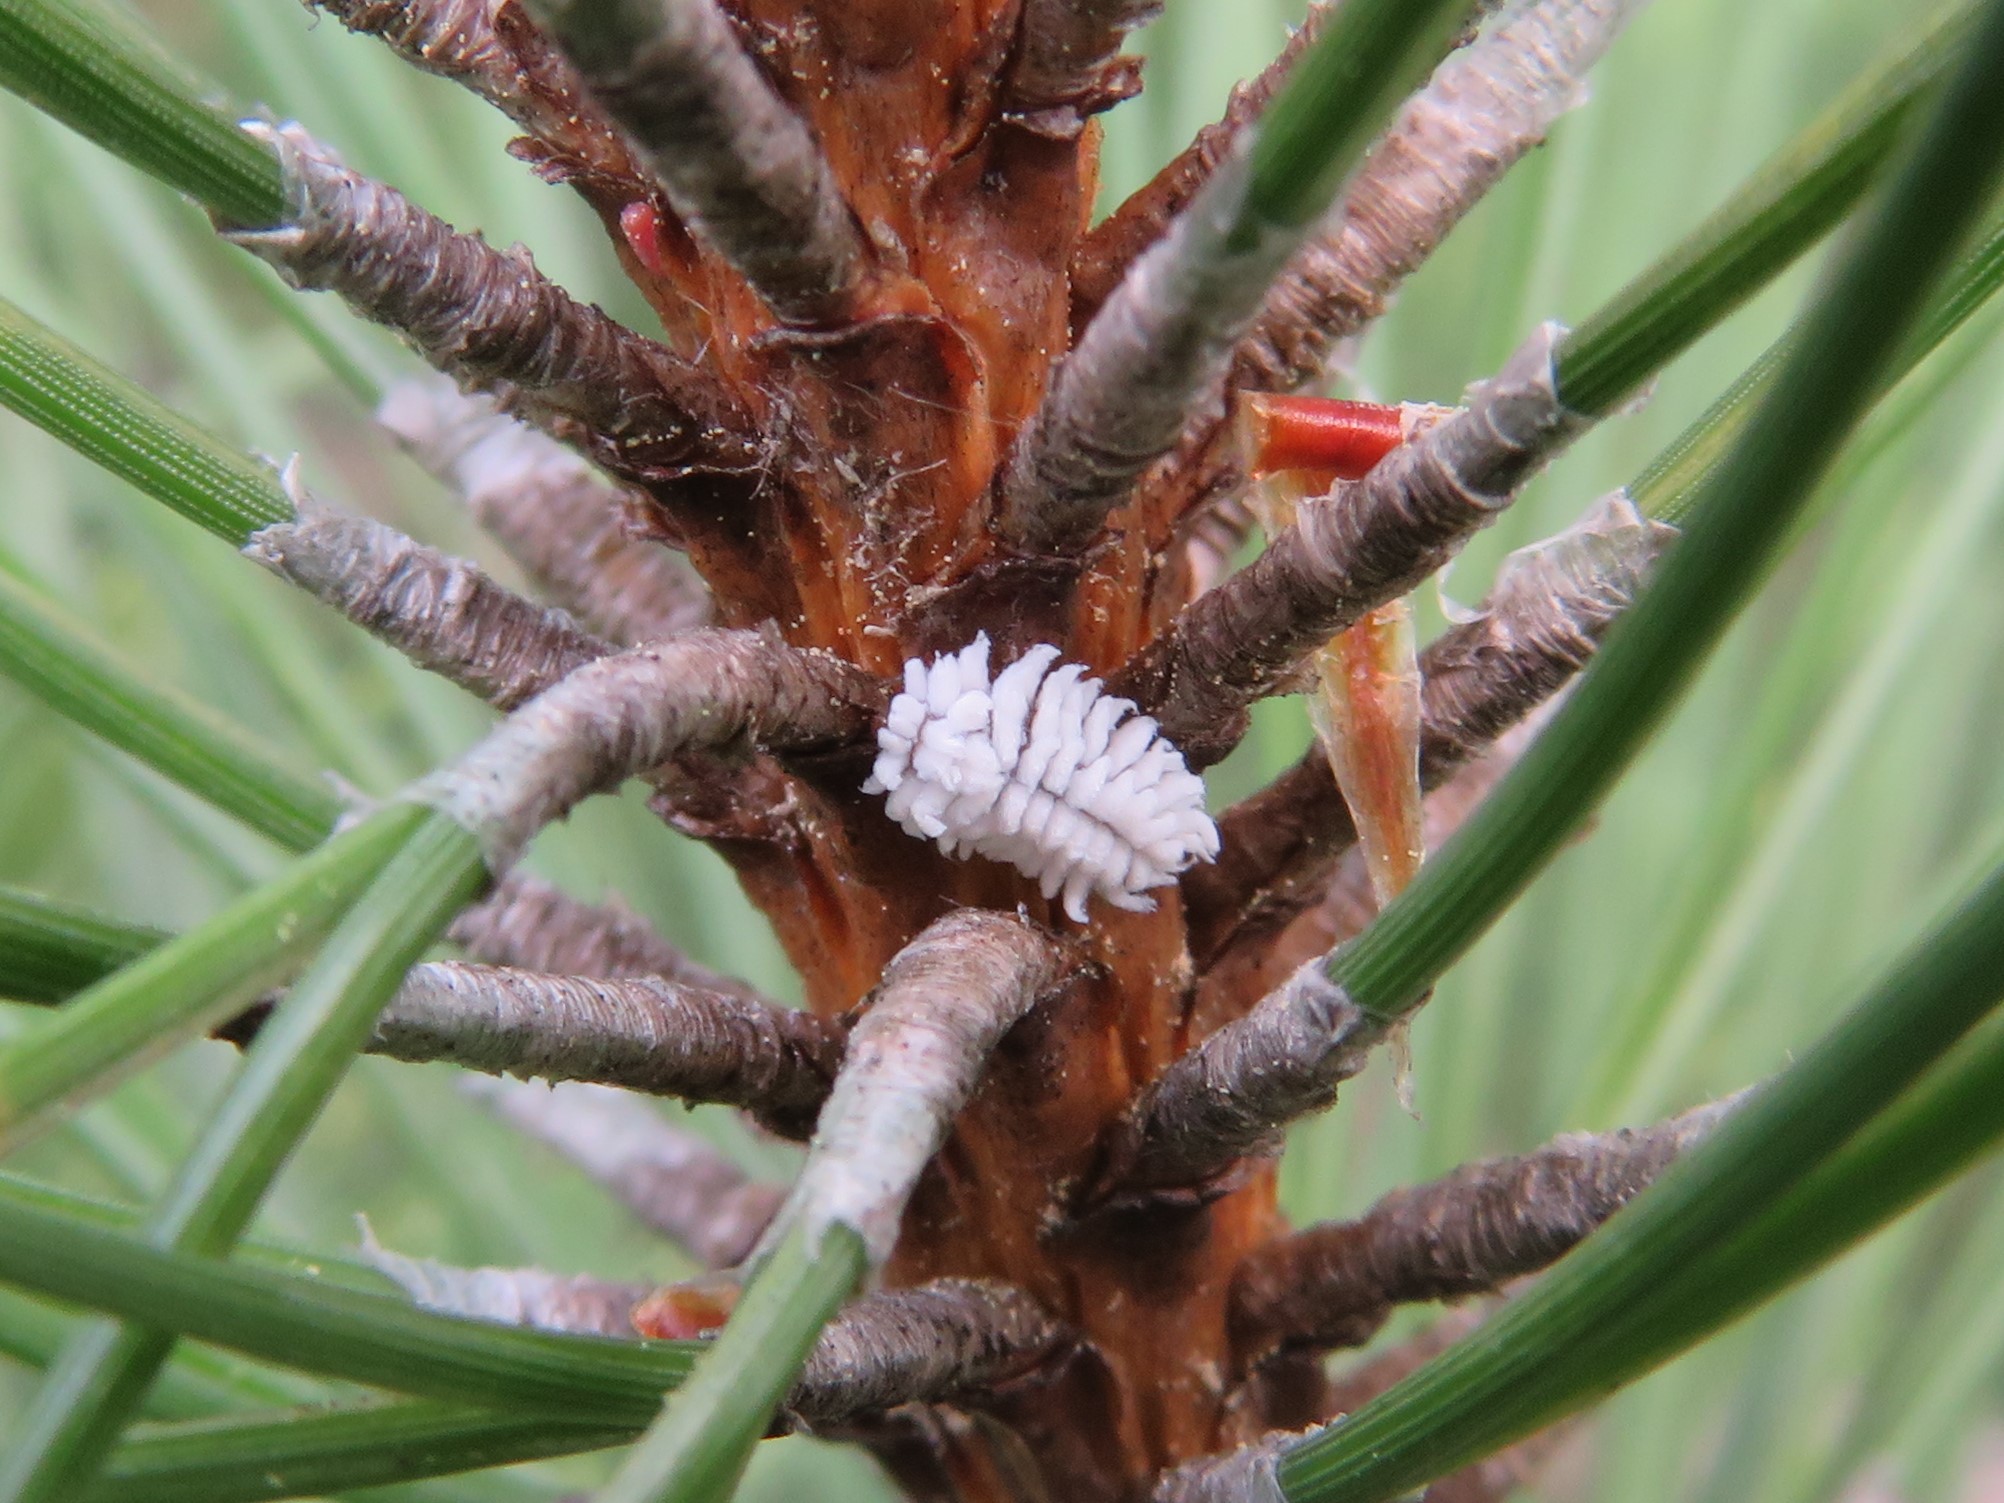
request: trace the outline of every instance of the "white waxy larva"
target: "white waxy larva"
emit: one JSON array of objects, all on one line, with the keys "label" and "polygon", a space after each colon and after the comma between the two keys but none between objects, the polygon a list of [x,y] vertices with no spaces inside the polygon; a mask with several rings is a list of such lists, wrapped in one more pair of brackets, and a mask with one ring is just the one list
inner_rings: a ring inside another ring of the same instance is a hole
[{"label": "white waxy larva", "polygon": [[1089,893],[1132,912],[1153,909],[1145,890],[1166,885],[1191,864],[1217,855],[1219,833],[1204,808],[1204,784],[1131,701],[1109,696],[1081,665],[1061,663],[1058,648],[1041,644],[991,676],[988,638],[982,633],[958,653],[905,663],[904,691],[894,698],[878,735],[879,753],[864,791],[887,794],[886,811],[909,835],[933,840],[950,856],[980,854],[1036,878],[1045,897],[1059,897],[1072,920],[1083,922]]}]

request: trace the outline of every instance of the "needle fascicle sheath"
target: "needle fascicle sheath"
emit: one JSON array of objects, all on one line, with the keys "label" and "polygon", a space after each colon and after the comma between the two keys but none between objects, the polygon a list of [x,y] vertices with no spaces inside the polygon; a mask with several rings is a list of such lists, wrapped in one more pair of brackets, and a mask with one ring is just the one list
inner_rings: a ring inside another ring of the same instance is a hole
[{"label": "needle fascicle sheath", "polygon": [[843,1054],[843,1028],[805,1011],[652,977],[600,978],[552,975],[455,962],[431,962],[413,968],[379,1019],[368,1049],[403,1061],[447,1061],[484,1073],[608,1084],[653,1094],[746,1107],[799,1136],[823,1101]]},{"label": "needle fascicle sheath", "polygon": [[605,110],[634,141],[680,217],[745,277],[783,321],[802,324],[831,324],[851,314],[869,271],[868,247],[812,134],[741,45],[730,20],[714,0],[532,0],[531,8],[556,36]]},{"label": "needle fascicle sheath", "polygon": [[1258,1249],[1240,1266],[1233,1285],[1233,1321],[1253,1353],[1285,1346],[1326,1347],[1362,1345],[1400,1304],[1453,1299],[1496,1290],[1509,1281],[1548,1267],[1644,1188],[1689,1147],[1706,1136],[1740,1100],[1737,1096],[1699,1107],[1650,1127],[1599,1134],[1567,1134],[1528,1154],[1466,1164],[1443,1178],[1387,1194],[1356,1221],[1313,1226]]},{"label": "needle fascicle sheath", "polygon": [[1547,323],[1522,345],[1495,377],[1471,386],[1466,404],[1395,450],[1363,479],[1300,502],[1294,524],[1278,532],[1255,562],[1191,604],[1116,675],[1110,687],[1142,704],[1194,762],[1214,760],[1236,741],[1246,705],[1277,690],[1304,655],[1380,604],[1404,594],[1442,567],[1474,532],[1492,522],[1523,484],[1586,425],[1586,419],[1558,399],[1553,351],[1564,331]]},{"label": "needle fascicle sheath", "polygon": [[500,411],[489,396],[461,393],[448,379],[435,377],[399,382],[384,395],[376,419],[403,444],[420,464],[458,494],[475,520],[499,541],[540,592],[593,631],[622,645],[635,645],[709,622],[712,607],[707,591],[687,561],[666,546],[631,535],[626,523],[626,499],[573,451]]},{"label": "needle fascicle sheath", "polygon": [[1064,954],[1054,941],[1012,916],[964,909],[934,923],[894,957],[850,1036],[842,1067],[816,1128],[810,1153],[767,1241],[794,1227],[803,1228],[812,1249],[832,1226],[847,1227],[860,1236],[873,1266],[889,1258],[907,1200],[978,1081],[989,1055],[1006,1031],[1065,978]]},{"label": "needle fascicle sheath", "polygon": [[751,744],[778,750],[810,750],[853,744],[872,734],[888,698],[884,685],[866,672],[823,652],[793,648],[761,632],[706,629],[594,660],[520,708],[458,762],[414,786],[412,796],[445,810],[484,841],[493,871],[505,871],[533,835],[583,800],[690,750]]},{"label": "needle fascicle sheath", "polygon": [[516,708],[579,667],[612,651],[612,645],[586,632],[564,612],[533,603],[502,586],[475,565],[422,544],[371,518],[335,513],[291,486],[297,510],[294,518],[253,532],[240,551],[247,557],[329,605],[423,669],[441,675],[504,711]]},{"label": "needle fascicle sheath", "polygon": [[1336,210],[1278,280],[1233,359],[1229,385],[1240,389],[1289,390],[1318,378],[1336,344],[1382,314],[1392,291],[1426,259],[1455,225],[1526,152],[1542,143],[1553,124],[1587,97],[1582,80],[1648,0],[1508,0],[1470,44],[1451,54],[1403,108],[1353,180]]},{"label": "needle fascicle sheath", "polygon": [[641,1221],[679,1245],[706,1268],[734,1267],[750,1253],[786,1194],[782,1185],[753,1179],[704,1137],[665,1118],[654,1106],[623,1090],[577,1083],[556,1086],[471,1075],[461,1082],[461,1090],[529,1137],[544,1143],[603,1187]]},{"label": "needle fascicle sheath", "polygon": [[479,962],[536,971],[606,978],[636,976],[661,977],[756,1000],[765,1000],[747,984],[704,967],[662,937],[645,919],[613,897],[599,904],[588,904],[537,878],[515,871],[499,882],[487,898],[458,917],[449,936]]},{"label": "needle fascicle sheath", "polygon": [[271,148],[281,165],[290,206],[284,221],[270,226],[220,225],[225,237],[266,260],[295,288],[334,291],[360,315],[396,330],[432,364],[466,389],[492,392],[506,410],[582,448],[612,474],[644,483],[701,471],[742,473],[758,469],[764,458],[747,418],[696,367],[570,296],[535,269],[525,250],[499,251],[476,236],[460,234],[389,187],[354,173],[298,126],[248,121],[242,129]]}]

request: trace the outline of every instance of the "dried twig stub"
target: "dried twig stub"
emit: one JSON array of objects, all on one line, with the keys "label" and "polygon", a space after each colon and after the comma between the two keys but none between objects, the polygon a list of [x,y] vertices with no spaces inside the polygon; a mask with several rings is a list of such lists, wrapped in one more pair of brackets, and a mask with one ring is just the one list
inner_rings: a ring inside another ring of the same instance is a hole
[{"label": "dried twig stub", "polygon": [[730,21],[712,0],[683,0],[651,7],[545,0],[534,7],[551,25],[601,103],[635,141],[681,217],[744,276],[783,320],[807,324],[833,323],[851,312],[868,269],[867,246],[812,135],[740,46]]},{"label": "dried twig stub", "polygon": [[[1606,629],[1631,602],[1655,559],[1676,535],[1674,527],[1642,517],[1620,491],[1598,501],[1572,528],[1506,558],[1488,596],[1477,610],[1431,642],[1422,655],[1421,781],[1434,789],[1562,687],[1586,664]],[[1255,915],[1270,929],[1319,894],[1331,865],[1354,842],[1354,828],[1323,756],[1314,748],[1294,769],[1220,816],[1221,850],[1216,865],[1187,873],[1184,888],[1199,959],[1218,954],[1226,936]]]},{"label": "dried twig stub", "polygon": [[445,1060],[486,1073],[601,1083],[698,1102],[716,1102],[749,1108],[776,1127],[801,1133],[825,1098],[843,1056],[842,1027],[807,1012],[653,978],[602,979],[558,976],[447,961],[414,967],[378,1021],[370,1051],[409,1061]]},{"label": "dried twig stub", "polygon": [[1398,1304],[1456,1298],[1494,1290],[1509,1280],[1538,1271],[1565,1254],[1714,1128],[1743,1098],[1735,1097],[1694,1109],[1650,1128],[1562,1136],[1534,1153],[1467,1165],[1432,1183],[1393,1191],[1355,1222],[1319,1225],[1258,1250],[1243,1265],[1234,1286],[1234,1324],[1251,1356],[1283,1346],[1327,1347],[1362,1344]]},{"label": "dried twig stub", "polygon": [[751,473],[765,462],[762,447],[750,434],[752,421],[694,366],[575,299],[537,272],[524,250],[498,251],[476,236],[461,235],[390,188],[354,173],[298,127],[250,121],[242,127],[278,154],[295,207],[277,226],[222,226],[225,236],[270,263],[296,288],[335,291],[360,314],[399,331],[427,360],[468,389],[493,391],[506,408],[562,437],[575,437],[608,471],[639,481],[659,480],[697,471]]},{"label": "dried twig stub", "polygon": [[448,934],[475,959],[493,965],[602,978],[644,976],[661,977],[764,1001],[750,985],[703,967],[666,940],[639,915],[614,899],[598,905],[584,903],[547,883],[516,871],[501,881],[487,898],[462,913]]},{"label": "dried twig stub", "polygon": [[784,1407],[791,1416],[807,1425],[828,1425],[900,1404],[951,1402],[1022,1375],[1069,1346],[1075,1337],[1019,1289],[990,1280],[945,1279],[909,1288],[881,1292],[846,1307],[825,1328]]},{"label": "dried twig stub", "polygon": [[1403,1021],[1368,1013],[1325,974],[1324,959],[1318,956],[1242,1018],[1221,1028],[1168,1067],[1142,1095],[1118,1138],[1100,1194],[1115,1203],[1145,1201],[1162,1192],[1200,1191],[1247,1155],[1271,1151],[1287,1123],[1333,1102],[1339,1085],[1363,1069],[1372,1049]]},{"label": "dried twig stub", "polygon": [[662,545],[630,535],[625,518],[626,498],[602,480],[579,455],[498,410],[489,397],[461,392],[446,379],[435,377],[401,382],[390,389],[377,409],[377,420],[406,446],[421,465],[453,489],[547,597],[617,644],[633,645],[707,623],[711,613],[709,594],[686,560]]},{"label": "dried twig stub", "polygon": [[1107,109],[1140,91],[1140,59],[1120,56],[1126,36],[1160,14],[1162,0],[1024,0],[1015,58],[1004,83],[1003,108],[1008,118],[1044,134],[1063,139],[1078,136],[1092,115]]},{"label": "dried twig stub", "polygon": [[241,552],[331,606],[424,669],[437,673],[503,710],[514,709],[579,667],[612,651],[610,644],[585,632],[564,612],[536,605],[506,589],[474,565],[421,544],[373,519],[339,515],[302,498],[297,518],[253,532]]},{"label": "dried twig stub", "polygon": [[1143,469],[1170,449],[1195,399],[1217,378],[1267,284],[1299,243],[1301,231],[1247,215],[1248,164],[1242,154],[1220,167],[1168,234],[1134,265],[1057,372],[1037,414],[1018,439],[1005,473],[999,527],[1012,543],[1035,550],[1058,552],[1085,540],[1126,496]]},{"label": "dried twig stub", "polygon": [[1295,524],[1281,531],[1253,564],[1194,602],[1115,677],[1112,687],[1150,710],[1193,761],[1214,760],[1238,740],[1246,705],[1275,691],[1302,656],[1379,604],[1408,592],[1447,562],[1471,534],[1493,521],[1521,485],[1587,424],[1558,400],[1552,353],[1562,330],[1547,323],[1515,353],[1495,378],[1471,386],[1467,405],[1395,450],[1362,480],[1300,503]]},{"label": "dried twig stub", "polygon": [[596,660],[524,706],[457,763],[416,785],[412,795],[443,809],[483,839],[493,871],[505,871],[533,835],[586,797],[691,750],[748,744],[772,748],[805,749],[855,742],[870,734],[887,698],[884,685],[869,675],[825,653],[794,649],[757,632],[706,630]]},{"label": "dried twig stub", "polygon": [[832,1225],[851,1228],[861,1236],[873,1264],[882,1264],[893,1248],[906,1201],[975,1086],[989,1054],[1008,1029],[1063,978],[1062,952],[1055,942],[1013,917],[966,909],[935,922],[895,956],[852,1033],[840,1074],[816,1128],[810,1156],[768,1240],[794,1225],[803,1226],[813,1248]]},{"label": "dried twig stub", "polygon": [[664,1118],[652,1104],[624,1091],[576,1082],[553,1086],[470,1075],[460,1083],[463,1091],[530,1136],[546,1144],[600,1184],[644,1222],[713,1270],[735,1266],[750,1252],[785,1195],[783,1186],[754,1180],[703,1137]]}]

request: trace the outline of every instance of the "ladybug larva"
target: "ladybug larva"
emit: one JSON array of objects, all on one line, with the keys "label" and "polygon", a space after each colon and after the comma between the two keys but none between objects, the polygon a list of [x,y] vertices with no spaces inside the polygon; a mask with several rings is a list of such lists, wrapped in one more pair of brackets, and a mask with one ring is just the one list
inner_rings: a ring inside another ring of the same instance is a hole
[{"label": "ladybug larva", "polygon": [[959,652],[905,663],[905,689],[894,698],[878,735],[880,752],[864,791],[887,794],[887,812],[909,835],[932,840],[949,856],[983,855],[1035,877],[1045,898],[1059,897],[1072,920],[1084,922],[1086,896],[1094,892],[1121,909],[1146,912],[1155,906],[1145,891],[1171,883],[1178,871],[1218,853],[1218,830],[1205,809],[1203,780],[1188,770],[1182,754],[1130,700],[1104,694],[1101,683],[1050,645],[1035,646],[990,678],[990,642],[984,632]]}]

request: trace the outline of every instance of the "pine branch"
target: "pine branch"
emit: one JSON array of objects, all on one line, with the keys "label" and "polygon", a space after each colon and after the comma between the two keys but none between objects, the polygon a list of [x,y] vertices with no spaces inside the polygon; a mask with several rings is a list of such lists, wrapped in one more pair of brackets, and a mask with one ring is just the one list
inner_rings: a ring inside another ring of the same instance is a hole
[{"label": "pine branch", "polygon": [[[1420,762],[1422,787],[1436,789],[1571,679],[1592,656],[1603,633],[1630,603],[1655,559],[1676,533],[1668,525],[1645,520],[1619,491],[1600,501],[1568,530],[1506,558],[1488,595],[1476,611],[1430,643],[1421,656],[1423,717]],[[1193,869],[1183,880],[1196,957],[1205,965],[1255,934],[1268,934],[1320,897],[1335,863],[1354,842],[1354,827],[1321,749],[1312,746],[1295,768],[1220,816],[1221,852],[1216,864]]]},{"label": "pine branch", "polygon": [[656,1109],[627,1093],[592,1085],[542,1085],[472,1076],[460,1082],[463,1091],[527,1135],[547,1145],[603,1187],[645,1223],[713,1270],[736,1266],[750,1254],[786,1194],[782,1186],[753,1179],[704,1138],[665,1119]]},{"label": "pine branch", "polygon": [[389,187],[352,173],[301,129],[251,122],[243,128],[267,146],[281,162],[290,208],[276,225],[244,225],[218,220],[223,236],[267,261],[296,289],[335,291],[358,314],[396,330],[425,358],[468,390],[493,391],[504,408],[582,448],[611,473],[644,484],[699,472],[748,473],[765,462],[749,420],[694,366],[573,298],[536,271],[525,250],[498,251],[476,236],[460,234]]},{"label": "pine branch", "polygon": [[1296,661],[1371,609],[1408,592],[1444,565],[1470,534],[1493,521],[1521,485],[1583,428],[1585,420],[1558,401],[1553,353],[1560,331],[1547,324],[1515,353],[1495,378],[1470,387],[1467,404],[1401,446],[1364,477],[1300,503],[1294,524],[1276,534],[1255,562],[1191,604],[1115,675],[1110,688],[1140,703],[1197,766],[1218,760],[1242,734],[1246,706],[1277,690]]},{"label": "pine branch", "polygon": [[1431,1183],[1393,1191],[1356,1221],[1312,1227],[1258,1249],[1241,1265],[1233,1286],[1233,1324],[1241,1349],[1251,1360],[1286,1347],[1362,1346],[1400,1304],[1453,1299],[1488,1292],[1556,1261],[1647,1185],[1684,1151],[1703,1138],[1739,1103],[1736,1097],[1694,1109],[1655,1126],[1596,1135],[1567,1134],[1530,1154],[1469,1164]]},{"label": "pine branch", "polygon": [[870,272],[870,250],[810,132],[740,45],[730,20],[714,0],[682,0],[666,5],[643,0],[530,0],[532,9],[561,43],[606,111],[631,137],[682,219],[739,271],[780,317],[791,324],[828,325],[854,318]]},{"label": "pine branch", "polygon": [[605,484],[578,455],[500,412],[488,397],[464,394],[444,379],[403,381],[384,395],[376,419],[403,443],[423,467],[449,486],[546,596],[589,627],[620,645],[634,645],[709,623],[712,607],[707,591],[688,563],[665,546],[630,535],[625,519],[626,498]]},{"label": "pine branch", "polygon": [[1464,5],[1448,0],[1403,5],[1365,0],[1345,7],[1267,113],[1256,140],[1213,176],[1159,243],[1135,263],[1056,374],[1039,410],[1018,438],[1005,470],[997,525],[1008,542],[1028,550],[1059,553],[1087,539],[1126,496],[1142,471],[1171,447],[1195,401],[1214,383],[1269,283],[1308,235],[1395,101],[1437,60]]},{"label": "pine branch", "polygon": [[1159,15],[1163,0],[1027,0],[1022,9],[1015,55],[1003,82],[1001,109],[1008,119],[1056,139],[1076,139],[1091,118],[1141,91],[1140,59],[1120,55],[1127,36]]}]

